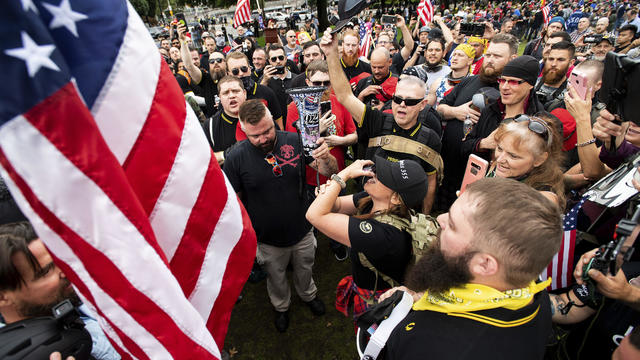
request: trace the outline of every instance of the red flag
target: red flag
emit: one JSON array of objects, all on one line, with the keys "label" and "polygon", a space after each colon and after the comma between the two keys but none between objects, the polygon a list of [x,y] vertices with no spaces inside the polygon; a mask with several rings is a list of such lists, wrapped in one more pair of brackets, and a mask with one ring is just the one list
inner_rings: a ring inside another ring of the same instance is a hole
[{"label": "red flag", "polygon": [[233,24],[235,28],[247,22],[251,21],[250,0],[238,0],[234,15]]},{"label": "red flag", "polygon": [[119,1],[85,0],[71,4],[69,21],[50,32],[48,14],[53,5],[41,3],[24,7],[12,1],[0,16],[3,35],[0,63],[8,69],[0,78],[12,92],[0,91],[0,160],[2,175],[16,200],[61,269],[73,283],[82,299],[95,313],[106,335],[123,358],[154,359],[168,358],[219,359],[232,307],[249,273],[255,253],[255,236],[247,215],[217,163],[196,118],[140,18],[129,4]]},{"label": "red flag", "polygon": [[430,0],[421,0],[417,8],[417,12],[419,17],[420,18],[423,25],[427,25],[429,23],[433,20],[433,14],[434,10]]}]

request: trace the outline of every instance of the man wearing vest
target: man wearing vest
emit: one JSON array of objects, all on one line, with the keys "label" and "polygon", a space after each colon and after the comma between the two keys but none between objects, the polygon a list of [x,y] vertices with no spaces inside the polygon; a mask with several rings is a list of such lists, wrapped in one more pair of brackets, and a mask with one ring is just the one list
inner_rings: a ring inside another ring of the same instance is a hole
[{"label": "man wearing vest", "polygon": [[469,186],[455,202],[448,213],[437,216],[441,231],[438,239],[420,259],[406,279],[410,289],[416,291],[412,311],[395,326],[386,342],[385,359],[476,359],[509,358],[508,353],[520,359],[544,359],[546,341],[551,332],[551,308],[549,296],[545,290],[552,280],[536,281],[539,275],[547,266],[559,248],[563,235],[560,211],[539,192],[524,184],[510,179],[492,178],[479,180]]},{"label": "man wearing vest", "polygon": [[540,101],[544,106],[546,111],[551,111],[556,108],[563,105],[564,94],[567,84],[567,75],[569,68],[573,65],[574,61],[575,45],[566,41],[561,41],[552,45],[544,65],[542,72],[542,77],[538,79],[536,87],[536,93]]},{"label": "man wearing vest", "polygon": [[365,159],[372,159],[377,155],[391,161],[397,161],[403,159],[410,159],[419,162],[427,174],[428,182],[428,191],[423,203],[422,209],[425,214],[429,213],[434,200],[437,179],[443,172],[442,160],[439,154],[441,143],[439,138],[434,132],[416,121],[420,112],[426,105],[424,82],[417,78],[411,76],[400,81],[393,96],[391,116],[380,111],[367,106],[354,95],[343,71],[338,56],[337,39],[326,31],[320,45],[327,58],[332,85],[339,102],[346,107],[356,121],[359,141],[368,144]]}]

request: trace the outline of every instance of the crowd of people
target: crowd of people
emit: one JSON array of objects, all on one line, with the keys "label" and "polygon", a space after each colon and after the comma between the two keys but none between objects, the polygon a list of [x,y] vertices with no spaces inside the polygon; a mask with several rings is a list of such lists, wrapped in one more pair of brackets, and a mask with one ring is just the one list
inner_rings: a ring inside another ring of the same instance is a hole
[{"label": "crowd of people", "polygon": [[[553,2],[548,15],[538,1],[458,3],[456,8],[436,7],[432,21],[426,24],[417,16],[414,5],[387,11],[360,9],[357,17],[338,6],[339,29],[320,31],[316,18],[309,18],[299,27],[264,19],[265,29],[238,26],[236,38],[229,37],[225,28],[206,23],[196,38],[184,23],[173,25],[169,37],[160,41],[159,48],[199,120],[216,159],[247,210],[258,239],[258,251],[250,280],[258,281],[264,273],[276,331],[287,332],[292,295],[286,269],[291,267],[295,291],[316,317],[327,311],[312,277],[318,233],[328,236],[336,261],[350,260],[352,273],[337,284],[335,308],[355,319],[398,290],[408,292],[415,301],[412,310],[391,333],[382,354],[386,359],[445,358],[590,358],[640,359],[640,264],[634,256],[616,274],[589,270],[587,281],[582,267],[597,255],[595,249],[613,239],[616,223],[638,204],[634,198],[611,210],[581,198],[588,188],[640,150],[640,118],[622,123],[599,99],[607,53],[614,52],[636,60],[640,55],[640,21],[637,3]],[[42,280],[54,266],[27,224],[0,226],[0,313],[8,323],[42,314],[53,294],[58,302],[65,281],[40,288],[42,303],[34,304],[30,284]],[[540,277],[561,247],[565,215],[579,202],[577,236],[573,241],[574,284],[550,290],[550,280]],[[330,110],[317,114],[319,138],[312,144],[304,143],[300,134],[309,115],[301,112],[288,90],[324,87],[322,98]],[[480,179],[466,186],[471,172],[485,170]],[[471,169],[470,157],[487,165],[484,169]],[[270,34],[264,47],[257,44],[261,31]],[[118,358],[107,349],[98,359]],[[94,343],[104,344],[104,335],[95,335]]]}]

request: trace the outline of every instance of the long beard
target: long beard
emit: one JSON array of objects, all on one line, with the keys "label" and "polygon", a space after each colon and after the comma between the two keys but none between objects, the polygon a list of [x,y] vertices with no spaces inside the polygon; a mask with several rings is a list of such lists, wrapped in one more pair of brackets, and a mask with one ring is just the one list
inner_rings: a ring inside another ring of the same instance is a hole
[{"label": "long beard", "polygon": [[544,68],[543,71],[543,79],[545,84],[556,84],[561,82],[566,74],[566,73],[568,69],[567,68],[561,69],[553,69],[553,71],[551,71],[551,69]]},{"label": "long beard", "polygon": [[74,306],[80,306],[81,301],[73,289],[66,289],[70,282],[67,280],[62,282],[60,287],[49,303],[43,304],[32,303],[28,301],[24,301],[18,304],[16,310],[18,314],[25,318],[30,318],[48,316],[52,316],[52,308],[56,305],[65,300],[70,300]]},{"label": "long beard", "polygon": [[502,70],[503,69],[497,69],[492,66],[491,67],[485,66],[483,65],[480,70],[479,75],[478,73],[480,80],[481,80],[486,83],[496,83],[499,76],[501,76]]},{"label": "long beard", "polygon": [[473,257],[474,252],[466,252],[461,255],[453,257],[446,256],[440,249],[440,240],[433,244],[410,271],[407,276],[406,282],[408,287],[415,291],[428,291],[432,293],[440,293],[459,286],[469,283],[472,277],[468,265],[469,260]]},{"label": "long beard", "polygon": [[352,55],[346,54],[348,53],[343,53],[342,59],[345,65],[347,66],[351,66],[355,65],[358,60],[359,57],[357,53]]},{"label": "long beard", "polygon": [[224,70],[218,69],[220,70],[214,70],[210,72],[212,80],[217,81],[219,80],[226,75],[226,74],[225,70]]}]

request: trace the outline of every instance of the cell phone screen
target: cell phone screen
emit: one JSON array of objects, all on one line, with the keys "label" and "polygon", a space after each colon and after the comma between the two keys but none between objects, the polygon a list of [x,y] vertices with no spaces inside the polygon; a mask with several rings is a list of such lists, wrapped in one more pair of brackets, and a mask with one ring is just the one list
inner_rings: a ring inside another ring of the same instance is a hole
[{"label": "cell phone screen", "polygon": [[330,112],[332,108],[331,107],[331,102],[329,101],[325,101],[320,103],[320,115],[322,116],[328,112]]}]

